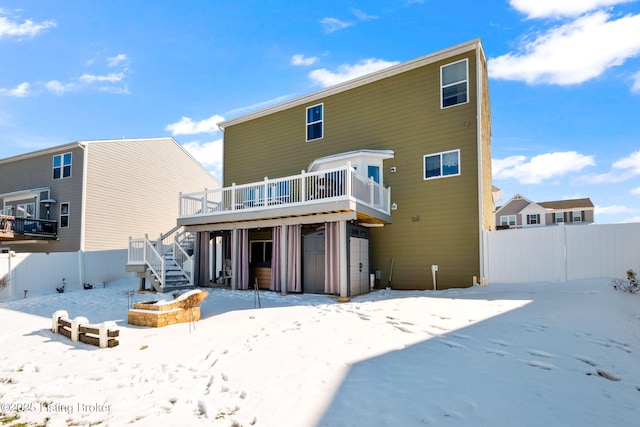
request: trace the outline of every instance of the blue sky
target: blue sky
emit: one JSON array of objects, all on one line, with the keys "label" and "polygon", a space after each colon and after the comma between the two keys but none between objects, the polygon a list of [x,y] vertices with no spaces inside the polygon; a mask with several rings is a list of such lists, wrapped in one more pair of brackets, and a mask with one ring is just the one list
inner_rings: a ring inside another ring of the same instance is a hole
[{"label": "blue sky", "polygon": [[596,206],[596,223],[640,222],[640,0],[472,0],[308,1],[130,1],[18,0],[0,2],[0,154],[3,158],[79,140],[172,136],[221,179],[222,136],[217,127],[218,122],[318,90],[324,87],[480,37],[489,63],[493,131],[492,150],[494,184],[500,188],[505,202],[517,192],[536,202],[589,196]]}]

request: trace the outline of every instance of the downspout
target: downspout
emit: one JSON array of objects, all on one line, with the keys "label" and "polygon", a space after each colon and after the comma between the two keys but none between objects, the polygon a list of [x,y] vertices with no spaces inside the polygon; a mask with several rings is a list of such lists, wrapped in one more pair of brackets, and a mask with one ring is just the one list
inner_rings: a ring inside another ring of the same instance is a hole
[{"label": "downspout", "polygon": [[82,143],[78,143],[83,150],[82,179],[81,207],[80,230],[80,242],[78,254],[79,254],[79,284],[85,284],[84,269],[84,257],[86,233],[86,204],[87,186],[88,154],[88,145]]},{"label": "downspout", "polygon": [[484,161],[483,154],[483,100],[484,76],[482,64],[484,57],[482,46],[478,43],[476,49],[476,98],[477,105],[476,109],[477,119],[476,135],[477,139],[478,177],[478,211],[479,217],[478,226],[479,240],[478,244],[479,254],[479,266],[481,283],[485,283],[485,261],[484,240],[485,234],[483,231],[483,224],[484,218],[483,213],[483,165]]},{"label": "downspout", "polygon": [[347,230],[346,221],[342,220],[338,222],[339,226],[339,265],[340,277],[339,281],[340,285],[340,297],[347,298],[348,296],[348,270],[347,247]]},{"label": "downspout", "polygon": [[85,251],[86,227],[86,206],[87,184],[88,158],[88,144],[80,142],[82,143],[78,143],[83,150],[83,165],[81,197],[80,239],[79,251]]}]

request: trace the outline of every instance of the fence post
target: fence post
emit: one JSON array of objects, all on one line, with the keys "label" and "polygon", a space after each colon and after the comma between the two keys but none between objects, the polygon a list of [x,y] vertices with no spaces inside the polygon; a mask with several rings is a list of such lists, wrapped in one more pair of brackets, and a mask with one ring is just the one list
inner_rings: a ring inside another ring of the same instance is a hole
[{"label": "fence post", "polygon": [[352,182],[352,179],[353,169],[351,165],[351,162],[348,162],[347,171],[347,177],[346,188],[348,198],[353,196]]},{"label": "fence post", "polygon": [[79,341],[79,330],[80,326],[83,326],[89,324],[89,322],[87,318],[83,317],[75,317],[71,322],[71,340],[75,342]]},{"label": "fence post", "polygon": [[58,333],[58,322],[60,318],[68,318],[68,312],[65,310],[59,310],[55,312],[54,312],[52,316],[52,329],[51,329],[53,333]]},{"label": "fence post", "polygon": [[236,192],[235,187],[236,185],[234,181],[231,186],[231,210],[236,210]]},{"label": "fence post", "polygon": [[301,202],[305,202],[307,198],[306,197],[306,183],[305,170],[301,170]]},{"label": "fence post", "polygon": [[98,330],[99,328],[99,348],[108,348],[108,338],[109,340],[108,334],[109,330],[118,330],[116,323],[112,321],[107,321],[100,324]]},{"label": "fence post", "polygon": [[208,189],[206,188],[204,188],[203,196],[201,199],[201,206],[200,213],[202,214],[206,214],[208,207],[207,209],[208,202],[207,204]]}]

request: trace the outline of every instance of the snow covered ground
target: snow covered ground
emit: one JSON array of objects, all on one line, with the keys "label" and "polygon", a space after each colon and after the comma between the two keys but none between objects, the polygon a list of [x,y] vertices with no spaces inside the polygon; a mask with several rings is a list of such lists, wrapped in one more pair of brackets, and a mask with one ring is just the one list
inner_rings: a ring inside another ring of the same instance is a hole
[{"label": "snow covered ground", "polygon": [[[128,291],[137,288],[136,280],[111,283],[105,288],[46,295],[34,295],[0,304],[0,421],[6,424],[61,426],[73,425],[132,426],[458,426],[631,426],[640,424],[640,296],[612,290],[609,278],[573,282],[500,285],[443,291],[377,291],[342,304],[330,297],[314,295],[287,295],[261,291],[262,309],[254,309],[254,292],[212,289],[202,305],[202,320],[194,324],[180,324],[158,329],[127,325]],[[60,308],[68,311],[70,317],[85,316],[93,323],[115,320],[120,328],[120,346],[108,350],[73,341],[51,332],[51,315]],[[157,295],[135,294],[135,302],[157,299]]]}]

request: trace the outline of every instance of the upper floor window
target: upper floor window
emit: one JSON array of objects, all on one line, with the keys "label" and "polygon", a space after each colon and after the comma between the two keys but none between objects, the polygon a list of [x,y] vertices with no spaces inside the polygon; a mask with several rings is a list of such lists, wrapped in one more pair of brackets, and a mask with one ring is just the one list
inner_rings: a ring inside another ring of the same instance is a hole
[{"label": "upper floor window", "polygon": [[60,227],[64,228],[69,227],[70,204],[67,202],[65,202],[60,204]]},{"label": "upper floor window", "polygon": [[500,225],[505,226],[515,226],[516,224],[516,215],[501,215],[500,218]]},{"label": "upper floor window", "polygon": [[582,211],[573,211],[572,214],[572,221],[575,222],[582,222]]},{"label": "upper floor window", "polygon": [[317,139],[321,139],[323,136],[323,103],[313,106],[306,108],[306,141],[311,141]]},{"label": "upper floor window", "polygon": [[424,156],[424,180],[436,178],[460,175],[460,149],[451,151],[432,154]]},{"label": "upper floor window", "polygon": [[58,179],[68,177],[72,176],[71,175],[72,153],[64,153],[66,154],[57,155],[53,157],[53,179]]},{"label": "upper floor window", "polygon": [[557,223],[561,223],[565,222],[564,216],[564,212],[556,212],[555,215],[555,222]]},{"label": "upper floor window", "polygon": [[441,67],[441,107],[444,108],[468,102],[468,60],[464,59]]}]

